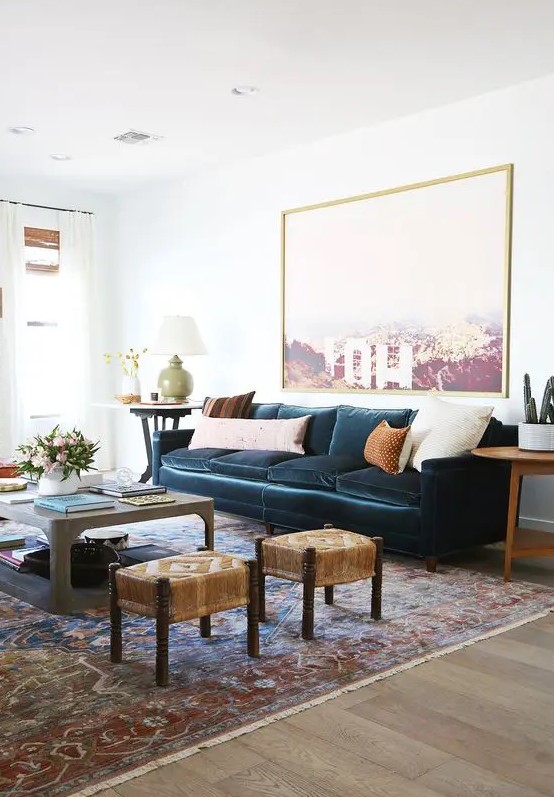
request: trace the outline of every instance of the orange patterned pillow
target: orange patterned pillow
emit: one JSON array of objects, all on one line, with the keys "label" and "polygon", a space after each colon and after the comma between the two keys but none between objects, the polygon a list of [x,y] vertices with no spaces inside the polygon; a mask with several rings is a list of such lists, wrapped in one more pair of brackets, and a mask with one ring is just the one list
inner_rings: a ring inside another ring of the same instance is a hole
[{"label": "orange patterned pillow", "polygon": [[364,450],[364,457],[367,462],[380,468],[387,473],[397,475],[405,469],[411,450],[411,427],[397,428],[390,427],[384,419],[371,433],[367,438]]}]

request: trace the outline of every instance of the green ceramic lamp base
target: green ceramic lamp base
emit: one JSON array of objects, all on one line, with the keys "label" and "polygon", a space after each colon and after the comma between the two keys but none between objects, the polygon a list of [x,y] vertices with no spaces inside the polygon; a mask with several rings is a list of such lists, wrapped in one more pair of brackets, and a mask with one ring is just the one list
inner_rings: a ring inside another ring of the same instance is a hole
[{"label": "green ceramic lamp base", "polygon": [[169,366],[160,372],[158,380],[158,385],[162,398],[175,401],[186,402],[188,396],[193,392],[193,377],[188,371],[182,368],[182,360],[176,355],[169,360]]}]

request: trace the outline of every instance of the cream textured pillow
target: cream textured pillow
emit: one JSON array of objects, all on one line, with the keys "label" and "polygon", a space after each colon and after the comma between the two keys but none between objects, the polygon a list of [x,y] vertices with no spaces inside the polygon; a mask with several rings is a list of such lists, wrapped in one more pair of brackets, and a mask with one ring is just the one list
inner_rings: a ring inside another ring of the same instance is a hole
[{"label": "cream textured pillow", "polygon": [[453,404],[429,395],[412,423],[412,451],[409,464],[420,472],[422,462],[427,459],[457,456],[477,446],[487,427],[494,407]]},{"label": "cream textured pillow", "polygon": [[282,451],[303,454],[304,449],[302,444],[311,415],[306,415],[298,418],[266,420],[229,418],[214,418],[206,416],[200,417],[189,445],[189,449],[208,448],[220,448],[240,450],[267,450]]}]

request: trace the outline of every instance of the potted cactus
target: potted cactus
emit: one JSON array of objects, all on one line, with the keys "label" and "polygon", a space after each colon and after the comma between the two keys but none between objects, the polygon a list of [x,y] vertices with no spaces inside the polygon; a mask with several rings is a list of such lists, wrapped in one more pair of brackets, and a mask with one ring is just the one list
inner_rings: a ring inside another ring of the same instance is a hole
[{"label": "potted cactus", "polygon": [[519,424],[519,448],[527,450],[548,451],[554,451],[554,376],[550,377],[547,381],[542,400],[540,410],[538,411],[536,402],[532,395],[530,379],[529,374],[524,374],[524,399],[525,421]]}]

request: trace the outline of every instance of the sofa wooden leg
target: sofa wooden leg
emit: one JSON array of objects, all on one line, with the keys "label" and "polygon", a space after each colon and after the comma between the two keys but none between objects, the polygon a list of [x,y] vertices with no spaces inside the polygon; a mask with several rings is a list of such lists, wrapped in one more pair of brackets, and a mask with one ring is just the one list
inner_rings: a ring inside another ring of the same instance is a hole
[{"label": "sofa wooden leg", "polygon": [[266,521],[265,526],[266,534],[269,535],[273,535],[275,527],[274,524],[267,522]]},{"label": "sofa wooden leg", "polygon": [[329,585],[331,586],[325,586],[324,589],[325,600],[325,604],[329,605],[333,605],[334,597],[334,589],[333,585]]},{"label": "sofa wooden leg", "polygon": [[432,573],[436,573],[438,561],[439,560],[435,557],[430,557],[425,559],[425,563],[427,572]]},{"label": "sofa wooden leg", "polygon": [[371,607],[371,618],[377,621],[381,619],[382,609],[382,581],[383,559],[383,538],[374,536],[373,541],[376,547],[376,555],[374,573],[372,580]]},{"label": "sofa wooden leg", "polygon": [[265,575],[263,571],[263,545],[264,537],[258,536],[255,540],[256,559],[258,564],[258,583],[259,605],[259,622],[266,622],[265,590]]},{"label": "sofa wooden leg", "polygon": [[302,638],[306,640],[313,640],[314,632],[314,603],[316,572],[315,570],[316,556],[316,548],[310,547],[304,551],[303,572],[303,604],[302,627]]}]

